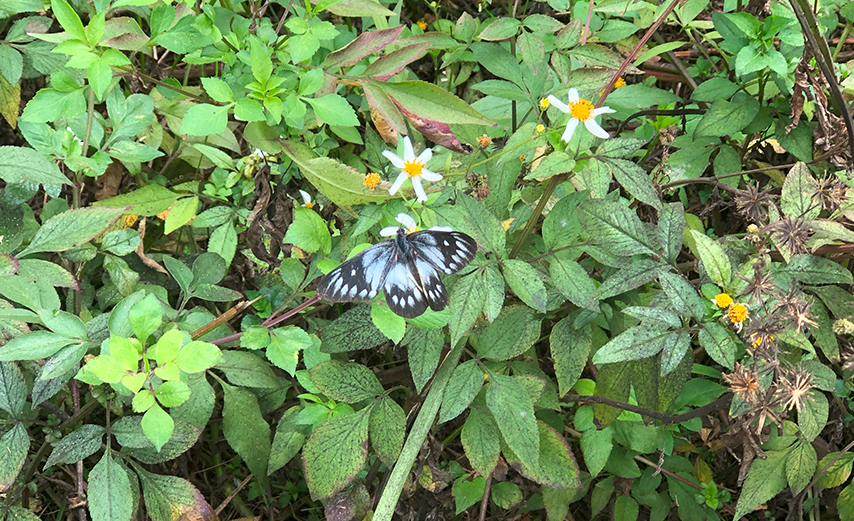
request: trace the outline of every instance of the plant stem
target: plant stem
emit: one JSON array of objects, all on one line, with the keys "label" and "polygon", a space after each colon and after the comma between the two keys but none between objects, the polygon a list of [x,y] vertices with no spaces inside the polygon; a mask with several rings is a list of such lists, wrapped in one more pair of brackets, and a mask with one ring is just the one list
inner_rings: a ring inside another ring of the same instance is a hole
[{"label": "plant stem", "polygon": [[413,425],[381,496],[373,517],[373,521],[391,521],[395,508],[407,476],[432,426],[440,405],[451,374],[458,364],[465,342],[461,340],[449,353],[434,377],[433,383]]},{"label": "plant stem", "polygon": [[527,223],[510,253],[508,258],[512,259],[516,257],[524,241],[531,232],[536,224],[546,205],[556,187],[566,174],[560,174],[552,177]]}]

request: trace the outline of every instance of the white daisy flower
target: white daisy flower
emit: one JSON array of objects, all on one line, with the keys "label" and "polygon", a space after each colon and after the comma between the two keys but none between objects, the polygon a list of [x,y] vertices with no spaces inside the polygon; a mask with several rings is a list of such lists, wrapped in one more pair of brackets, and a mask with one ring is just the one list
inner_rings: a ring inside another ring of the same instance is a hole
[{"label": "white daisy flower", "polygon": [[426,164],[432,157],[432,150],[428,147],[416,158],[411,142],[408,136],[404,136],[404,157],[401,158],[392,151],[386,150],[382,153],[396,168],[400,168],[401,172],[389,190],[389,195],[394,195],[400,188],[407,178],[411,178],[418,202],[422,202],[427,200],[427,195],[421,183],[422,177],[428,181],[435,182],[442,180],[443,176],[441,174],[433,172],[424,168]]},{"label": "white daisy flower", "polygon": [[301,195],[304,202],[301,206],[308,208],[312,208],[314,204],[311,199],[311,196],[306,192],[302,190],[298,190]]},{"label": "white daisy flower", "polygon": [[[403,226],[402,228],[408,233],[413,233],[419,230],[416,221],[406,213],[399,213],[395,219]],[[385,237],[394,236],[401,227],[395,226],[384,227],[380,232],[380,235]],[[437,231],[453,231],[451,227],[437,226],[430,228],[430,230]]]},{"label": "white daisy flower", "polygon": [[547,99],[550,103],[555,106],[564,113],[568,113],[572,116],[567,123],[565,131],[562,136],[562,141],[569,142],[579,122],[583,122],[588,130],[594,135],[603,139],[607,139],[611,136],[593,119],[599,115],[609,113],[614,113],[615,111],[606,106],[595,109],[593,103],[585,99],[579,98],[577,89],[571,88],[568,93],[569,104],[567,105],[553,95],[549,95]]}]

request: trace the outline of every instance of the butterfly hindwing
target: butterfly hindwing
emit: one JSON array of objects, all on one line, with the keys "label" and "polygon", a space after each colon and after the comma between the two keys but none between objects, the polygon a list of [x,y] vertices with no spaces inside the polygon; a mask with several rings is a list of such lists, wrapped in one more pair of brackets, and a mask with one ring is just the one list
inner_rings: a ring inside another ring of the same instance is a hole
[{"label": "butterfly hindwing", "polygon": [[366,301],[376,297],[396,259],[394,241],[385,241],[370,247],[354,257],[346,261],[323,277],[318,286],[317,293],[322,299],[332,302]]},{"label": "butterfly hindwing", "polygon": [[405,318],[413,318],[422,314],[428,306],[428,301],[422,289],[421,282],[416,279],[418,272],[415,265],[403,258],[398,258],[387,274],[384,286],[385,298],[390,309],[396,314]]},{"label": "butterfly hindwing", "polygon": [[420,279],[422,291],[430,308],[434,311],[440,311],[446,307],[448,302],[448,294],[445,286],[440,277],[439,272],[435,269],[433,265],[419,258],[415,258],[415,265]]},{"label": "butterfly hindwing", "polygon": [[415,251],[415,256],[425,260],[439,271],[446,274],[456,273],[473,259],[477,250],[477,244],[473,238],[464,233],[453,231],[444,231],[427,230],[411,234],[407,239],[410,245]]}]

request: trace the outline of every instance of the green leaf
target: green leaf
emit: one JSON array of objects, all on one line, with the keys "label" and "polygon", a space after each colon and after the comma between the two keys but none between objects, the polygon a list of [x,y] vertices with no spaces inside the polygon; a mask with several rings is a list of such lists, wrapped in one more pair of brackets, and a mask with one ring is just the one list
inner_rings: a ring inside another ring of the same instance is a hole
[{"label": "green leaf", "polygon": [[659,244],[662,248],[668,261],[674,262],[678,255],[681,249],[683,241],[683,231],[685,223],[684,209],[680,203],[670,203],[665,205],[660,214],[657,229],[657,236]]},{"label": "green leaf", "polygon": [[615,179],[626,191],[640,201],[660,211],[663,207],[660,197],[652,182],[648,173],[635,163],[624,159],[607,159],[604,162]]},{"label": "green leaf", "polygon": [[102,232],[118,219],[124,212],[125,208],[95,207],[69,210],[56,215],[47,220],[40,228],[27,248],[18,255],[19,258],[38,252],[61,252],[84,244]]},{"label": "green leaf", "polygon": [[510,287],[523,302],[541,313],[545,313],[547,296],[545,287],[537,271],[526,262],[513,259],[503,261],[505,279]]},{"label": "green leaf", "polygon": [[374,326],[370,315],[371,309],[369,305],[355,306],[346,312],[329,325],[324,327],[322,334],[321,351],[329,354],[354,350],[372,349],[387,341],[387,337]]},{"label": "green leaf", "polygon": [[840,491],[836,505],[840,521],[850,521],[854,520],[854,481]]},{"label": "green leaf", "polygon": [[94,92],[97,99],[102,100],[112,81],[112,70],[109,64],[102,60],[98,60],[89,65],[87,72],[87,78],[91,87]]},{"label": "green leaf", "polygon": [[563,296],[576,305],[595,312],[599,312],[599,304],[594,295],[596,291],[596,284],[584,268],[573,259],[577,254],[569,252],[559,252],[552,256],[549,266],[552,281]]},{"label": "green leaf", "polygon": [[786,471],[786,463],[790,450],[783,451],[765,451],[767,459],[755,459],[752,463],[745,480],[736,507],[735,520],[742,518],[746,513],[750,512],[763,503],[771,499],[781,492],[787,486]]},{"label": "green leaf", "polygon": [[90,511],[93,521],[129,521],[134,514],[133,501],[133,493],[127,470],[118,462],[114,460],[111,451],[107,450],[104,455],[89,473],[89,484],[88,499]]},{"label": "green leaf", "polygon": [[481,275],[474,274],[469,276],[460,278],[453,286],[449,299],[449,308],[451,315],[449,326],[451,337],[451,346],[455,345],[475,322],[478,316],[483,309],[486,292]]},{"label": "green leaf", "polygon": [[324,422],[313,431],[303,450],[303,459],[306,480],[312,499],[328,498],[348,485],[363,467],[367,457],[370,409],[364,409],[355,413],[338,415]]},{"label": "green leaf", "polygon": [[272,61],[268,53],[268,50],[258,37],[250,37],[250,66],[255,80],[262,85],[266,84],[272,73]]},{"label": "green leaf", "polygon": [[388,396],[385,396],[371,408],[370,423],[369,427],[371,444],[379,457],[387,466],[392,467],[399,456],[406,434],[406,416],[402,408]]},{"label": "green leaf", "polygon": [[490,324],[480,337],[478,353],[481,357],[491,360],[502,361],[514,358],[528,351],[540,337],[541,321],[528,307],[519,305],[505,307],[495,321]]},{"label": "green leaf", "polygon": [[266,354],[269,360],[292,376],[295,374],[297,364],[299,360],[299,352],[312,346],[312,339],[307,332],[300,328],[293,326],[288,326],[275,330],[266,349]]},{"label": "green leaf", "polygon": [[628,496],[617,496],[614,507],[614,515],[613,519],[616,521],[634,521],[637,519],[639,512],[639,505],[635,500]]},{"label": "green leaf", "polygon": [[[806,443],[798,441],[793,446],[786,461],[786,475],[788,483],[794,494],[800,493],[810,482],[816,470],[817,460],[816,452],[810,443]],[[841,500],[842,494],[839,495]]]},{"label": "green leaf", "polygon": [[[355,39],[345,46],[328,54],[323,62],[323,68],[328,69],[340,67],[348,67],[354,65],[364,58],[381,50],[396,40],[405,28],[403,25],[391,28],[379,30],[361,32]],[[373,16],[359,12],[356,16]],[[388,16],[392,16],[390,11]]]},{"label": "green leaf", "polygon": [[561,434],[551,427],[539,420],[536,424],[540,452],[538,461],[532,461],[515,453],[506,454],[508,462],[523,475],[540,484],[560,489],[573,489],[578,490],[582,487],[577,463],[568,444]]},{"label": "green leaf", "polygon": [[442,423],[452,420],[461,414],[472,402],[482,387],[484,380],[483,371],[479,368],[474,360],[470,360],[458,365],[451,375],[447,388],[443,397],[438,421]]},{"label": "green leaf", "polygon": [[[364,185],[364,174],[340,162],[328,157],[319,157],[312,149],[301,143],[295,141],[281,140],[282,151],[299,166],[301,172],[310,183],[333,202],[340,206],[348,206],[370,202],[378,202],[392,198],[386,191],[370,191]],[[266,139],[279,141],[279,131],[271,128],[261,129],[258,124],[247,125],[247,134],[251,135],[251,129],[259,129],[258,132],[265,132]]]},{"label": "green leaf", "polygon": [[632,264],[619,270],[616,274],[612,275],[601,284],[593,298],[601,300],[621,294],[641,286],[655,279],[659,274],[663,266],[648,259],[636,259]]},{"label": "green leaf", "polygon": [[851,272],[835,261],[821,257],[805,254],[798,254],[793,256],[784,271],[797,281],[809,284],[850,284],[854,283],[854,279]]},{"label": "green leaf", "polygon": [[823,393],[812,388],[803,399],[803,409],[798,410],[798,426],[805,439],[811,443],[821,432],[827,424],[829,410],[827,398]]},{"label": "green leaf", "polygon": [[8,362],[0,362],[0,409],[5,411],[14,418],[18,418],[23,410],[27,395],[27,387],[22,373],[16,364]]},{"label": "green leaf", "polygon": [[384,305],[375,304],[371,306],[371,317],[374,325],[387,337],[395,344],[398,344],[403,338],[406,331],[406,320],[393,312],[389,307]]},{"label": "green leaf", "polygon": [[73,464],[83,460],[98,451],[101,447],[105,431],[104,427],[98,425],[84,424],[74,431],[64,437],[55,444],[51,453],[47,461],[44,466],[45,469],[57,464]]},{"label": "green leaf", "polygon": [[198,136],[206,136],[219,133],[226,129],[228,118],[228,112],[230,105],[219,106],[201,103],[193,106],[185,113],[181,126],[180,133]]},{"label": "green leaf", "polygon": [[150,294],[129,308],[128,319],[136,337],[142,342],[146,342],[149,337],[159,328],[162,322],[162,308],[160,302],[153,294]]},{"label": "green leaf", "polygon": [[698,334],[698,339],[700,344],[711,358],[718,363],[731,370],[734,368],[735,360],[737,349],[737,345],[728,329],[722,325],[716,322],[704,322]]},{"label": "green leaf", "polygon": [[720,244],[703,233],[696,230],[691,230],[696,246],[697,252],[710,279],[718,286],[725,289],[729,288],[732,277],[732,267],[729,259]]},{"label": "green leaf", "polygon": [[580,444],[586,466],[591,475],[595,477],[601,472],[609,458],[613,445],[612,437],[613,429],[609,426],[598,431],[595,427],[587,430],[582,433]]},{"label": "green leaf", "polygon": [[780,207],[785,216],[797,219],[812,219],[818,216],[822,206],[814,202],[813,197],[818,187],[817,183],[805,163],[799,162],[787,173],[782,189]]},{"label": "green leaf", "polygon": [[301,406],[294,406],[287,410],[284,415],[280,418],[271,447],[270,459],[268,463],[267,476],[271,475],[290,461],[296,455],[303,445],[310,432],[310,426],[298,423],[298,415],[301,410]]},{"label": "green leaf", "polygon": [[693,91],[692,98],[698,101],[713,102],[728,99],[738,90],[738,85],[723,77],[715,76],[703,82]]},{"label": "green leaf", "polygon": [[507,39],[515,36],[521,23],[519,20],[511,17],[496,17],[489,24],[484,27],[479,35],[480,39],[488,41],[498,41]]},{"label": "green leaf", "polygon": [[130,229],[110,231],[104,237],[101,246],[104,250],[120,257],[127,255],[135,251],[141,243],[141,239],[137,231]]},{"label": "green leaf", "polygon": [[294,219],[288,228],[284,241],[292,244],[309,253],[313,253],[320,250],[327,255],[331,252],[331,236],[324,220],[314,211],[308,208],[300,207],[294,209]]},{"label": "green leaf", "polygon": [[263,417],[256,397],[253,393],[246,389],[223,384],[224,395],[223,418],[223,433],[230,446],[234,449],[257,479],[262,482],[266,482],[267,470],[267,462],[269,458],[271,446],[270,437],[270,428]]},{"label": "green leaf", "polygon": [[714,102],[699,122],[693,134],[695,138],[710,136],[718,137],[735,133],[743,129],[755,118],[760,106],[758,101],[754,97],[739,93],[734,96],[732,102],[722,99]]},{"label": "green leaf", "polygon": [[615,202],[603,200],[589,200],[581,203],[578,208],[580,224],[592,238],[605,249],[621,256],[628,256],[646,253],[654,253],[643,225],[635,212],[631,211],[623,205]]},{"label": "green leaf", "polygon": [[168,235],[182,226],[189,223],[196,215],[199,207],[199,199],[197,195],[193,197],[187,197],[179,199],[172,205],[166,218],[164,228],[164,233]]},{"label": "green leaf", "polygon": [[153,444],[158,452],[169,439],[174,431],[174,421],[169,414],[158,405],[155,404],[147,410],[143,416],[141,425],[144,433]]},{"label": "green leaf", "polygon": [[359,120],[353,108],[346,99],[339,95],[335,94],[329,94],[320,98],[313,98],[303,97],[302,99],[312,106],[317,117],[322,121],[330,125],[351,127],[360,125]]},{"label": "green leaf", "polygon": [[407,347],[407,356],[412,377],[417,392],[421,393],[425,386],[429,382],[438,366],[445,340],[443,331],[439,329],[425,330],[411,327],[400,344]]},{"label": "green leaf", "polygon": [[483,115],[459,98],[442,87],[421,81],[407,81],[403,82],[385,82],[377,85],[400,107],[420,119],[449,124],[465,124],[494,126],[495,122]]},{"label": "green leaf", "polygon": [[62,27],[66,31],[73,37],[83,42],[88,42],[84,28],[80,18],[71,6],[64,0],[51,0],[51,8],[58,21]]},{"label": "green leaf", "polygon": [[485,492],[486,482],[485,478],[481,477],[477,477],[469,481],[467,476],[462,476],[455,480],[452,486],[452,492],[455,502],[456,514],[458,515],[478,502],[483,496]]},{"label": "green leaf", "polygon": [[538,429],[531,399],[520,382],[513,378],[502,375],[493,375],[486,390],[486,402],[488,408],[495,418],[504,440],[512,451],[529,467],[536,469],[539,465],[540,447]]},{"label": "green leaf", "polygon": [[372,371],[363,365],[352,363],[347,363],[336,360],[329,360],[320,363],[311,368],[309,372],[312,382],[325,394],[335,400],[350,403],[356,403],[374,397],[383,393],[383,388],[379,381]]},{"label": "green leaf", "polygon": [[75,342],[75,339],[70,338],[47,331],[36,331],[12,339],[0,348],[0,361],[33,360],[50,357],[64,347]]},{"label": "green leaf", "polygon": [[591,331],[590,326],[585,326],[579,329],[574,328],[574,317],[571,315],[561,320],[553,326],[549,339],[551,356],[554,360],[554,368],[559,388],[559,396],[564,396],[578,380],[587,362],[592,345]]},{"label": "green leaf", "polygon": [[460,438],[465,450],[466,456],[474,469],[482,476],[489,476],[496,466],[500,455],[500,433],[493,417],[480,407],[472,407],[461,431]]},{"label": "green leaf", "polygon": [[201,518],[214,509],[204,500],[201,492],[186,480],[175,476],[159,475],[147,472],[135,465],[135,470],[139,477],[143,491],[145,508],[149,516],[156,521],[173,519],[178,512],[183,516],[193,518]]},{"label": "green leaf", "polygon": [[465,194],[458,194],[455,207],[443,207],[437,208],[437,213],[456,230],[466,232],[471,236],[488,251],[504,256],[506,233],[497,218],[480,202]]},{"label": "green leaf", "polygon": [[190,397],[191,391],[187,384],[179,380],[165,382],[156,388],[155,393],[158,402],[165,407],[175,407],[187,401]]},{"label": "green leaf", "polygon": [[592,359],[595,364],[606,364],[640,359],[653,356],[662,350],[671,336],[671,332],[647,326],[642,325],[632,327],[623,332],[596,351]]},{"label": "green leaf", "polygon": [[705,314],[705,303],[694,288],[686,281],[681,277],[668,272],[662,271],[659,275],[659,280],[661,284],[662,288],[677,312],[681,313],[685,313],[699,320],[703,318]]},{"label": "green leaf", "polygon": [[179,195],[162,186],[154,184],[149,184],[131,192],[103,200],[93,202],[93,206],[123,207],[127,207],[127,212],[142,216],[151,216],[159,214],[169,208],[177,199]]},{"label": "green leaf", "polygon": [[224,373],[229,382],[235,385],[261,389],[279,389],[282,385],[280,380],[273,371],[268,363],[254,354],[249,352],[242,351],[224,350],[222,354],[222,359],[214,366]]},{"label": "green leaf", "polygon": [[[832,488],[841,485],[847,480],[851,473],[852,469],[852,463],[854,463],[854,454],[848,453],[844,453],[820,476],[816,484],[823,488]],[[825,455],[818,463],[815,470],[815,476],[827,466],[840,453],[836,452],[832,452]]]}]

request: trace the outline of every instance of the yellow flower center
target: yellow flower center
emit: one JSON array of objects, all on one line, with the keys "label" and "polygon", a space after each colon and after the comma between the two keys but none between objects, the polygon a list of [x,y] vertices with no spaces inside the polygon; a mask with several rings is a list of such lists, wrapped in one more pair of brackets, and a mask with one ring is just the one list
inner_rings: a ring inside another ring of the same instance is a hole
[{"label": "yellow flower center", "polygon": [[405,162],[403,169],[410,177],[415,177],[421,174],[424,165],[420,163],[415,160],[409,160]]},{"label": "yellow flower center", "polygon": [[727,314],[730,321],[734,324],[738,324],[743,323],[747,319],[748,315],[748,308],[746,304],[740,303],[733,303],[729,308]]},{"label": "yellow flower center", "polygon": [[310,201],[305,203],[301,206],[311,209],[312,208],[314,203]]},{"label": "yellow flower center", "polygon": [[540,105],[541,109],[545,110],[546,109],[550,106],[550,102],[547,98],[543,98],[542,100],[541,98]]},{"label": "yellow flower center", "polygon": [[722,293],[715,296],[714,301],[716,305],[720,308],[727,308],[733,301],[731,297],[724,293]]},{"label": "yellow flower center", "polygon": [[423,30],[427,29],[427,25],[425,21],[423,20],[421,20],[417,22],[417,25]]},{"label": "yellow flower center", "polygon": [[381,180],[379,173],[371,173],[366,175],[363,182],[364,186],[371,190],[376,189],[379,185]]},{"label": "yellow flower center", "polygon": [[579,99],[569,104],[571,116],[580,121],[586,121],[592,117],[594,109],[593,105],[590,101],[583,99]]},{"label": "yellow flower center", "polygon": [[544,125],[540,124],[536,126],[536,132],[538,133],[542,133],[546,130],[545,129]]},{"label": "yellow flower center", "polygon": [[616,80],[614,89],[618,89],[626,85],[626,83],[623,77],[619,77],[617,81]]}]

